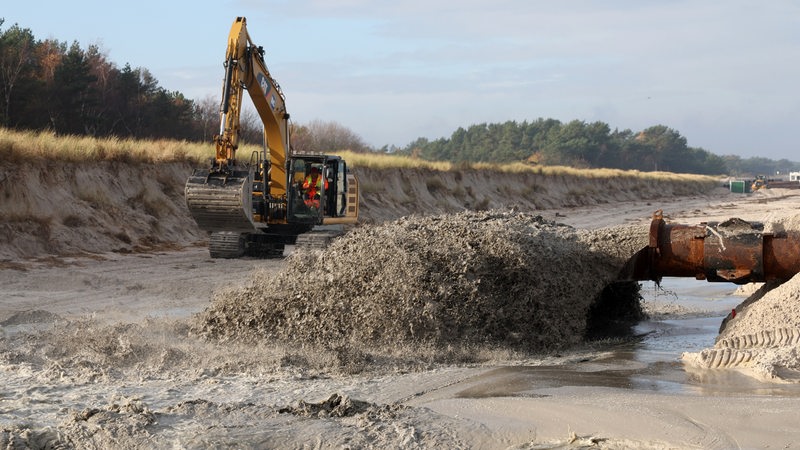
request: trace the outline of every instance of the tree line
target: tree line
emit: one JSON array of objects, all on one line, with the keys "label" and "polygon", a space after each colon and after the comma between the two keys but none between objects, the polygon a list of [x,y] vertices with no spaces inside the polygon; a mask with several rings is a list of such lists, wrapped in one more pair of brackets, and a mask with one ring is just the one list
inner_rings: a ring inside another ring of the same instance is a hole
[{"label": "tree line", "polygon": [[[94,45],[84,49],[76,42],[69,44],[52,39],[38,40],[30,30],[16,25],[3,29],[4,20],[0,17],[0,126],[17,129],[50,130],[57,134],[146,139],[164,138],[208,142],[219,132],[219,101],[211,96],[198,101],[186,98],[181,92],[164,89],[146,68],[134,68],[127,64],[120,68]],[[735,156],[718,156],[703,149],[687,146],[687,139],[674,130],[660,124],[638,132],[612,129],[606,123],[577,121],[565,122],[541,118],[534,121],[477,124],[455,130],[450,137],[431,140],[421,137],[402,148],[384,146],[378,150],[371,147],[355,132],[335,122],[313,121],[304,125],[292,125],[293,145],[295,149],[314,152],[357,151],[390,151],[426,159],[459,162],[488,162],[499,163],[525,161],[530,163],[595,168],[612,168],[709,174],[740,173],[773,174],[777,171],[799,170],[800,164],[784,160],[774,161],[764,158],[741,159]],[[255,111],[246,109],[242,113],[240,135],[242,142],[261,143],[263,127]]]},{"label": "tree line", "polygon": [[[146,68],[132,68],[129,63],[120,68],[94,45],[84,49],[76,42],[69,44],[52,39],[37,40],[31,30],[15,24],[3,30],[4,19],[0,19],[0,126],[17,129],[50,130],[59,135],[82,135],[145,139],[167,138],[211,143],[214,134],[219,133],[219,101],[210,96],[198,101],[187,98],[179,91],[170,91],[160,86],[154,76]],[[334,151],[338,150],[369,151],[370,147],[354,132],[334,122],[316,121],[293,127],[294,147],[305,151]],[[240,141],[259,145],[263,138],[263,125],[254,109],[244,109],[241,118]]]},{"label": "tree line", "polygon": [[425,159],[459,162],[487,162],[500,163],[521,161],[546,165],[564,165],[582,168],[610,168],[646,171],[661,171],[715,175],[729,174],[746,176],[756,174],[774,175],[783,172],[800,170],[800,164],[784,159],[777,161],[762,157],[744,158],[733,155],[719,156],[701,148],[688,146],[686,138],[677,131],[663,125],[655,125],[641,131],[611,129],[608,124],[601,122],[587,122],[576,120],[566,123],[553,119],[540,118],[534,121],[474,124],[466,128],[460,127],[448,138],[440,138],[432,141],[425,138],[419,138],[395,152]]},{"label": "tree line", "polygon": [[188,139],[194,136],[197,130],[194,122],[195,104],[178,92],[170,92],[160,86],[150,72],[141,68],[132,68],[127,64],[120,70],[94,45],[83,50],[76,41],[70,45],[53,39],[37,40],[30,30],[14,25],[0,33],[0,125],[20,129],[49,129],[58,134],[67,134],[145,138],[167,138]]}]

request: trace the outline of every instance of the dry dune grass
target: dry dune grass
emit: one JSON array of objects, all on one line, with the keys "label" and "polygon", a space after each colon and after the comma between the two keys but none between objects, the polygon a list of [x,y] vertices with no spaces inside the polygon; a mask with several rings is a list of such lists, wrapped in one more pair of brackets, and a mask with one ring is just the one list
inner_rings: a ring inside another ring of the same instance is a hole
[{"label": "dry dune grass", "polygon": [[504,164],[480,163],[454,163],[439,161],[428,161],[404,156],[373,153],[358,153],[346,151],[337,153],[355,167],[366,167],[376,169],[405,168],[418,169],[429,169],[437,171],[456,171],[473,170],[492,171],[506,173],[531,173],[548,176],[564,176],[593,179],[638,178],[648,180],[659,181],[698,182],[716,182],[717,177],[692,174],[682,174],[667,172],[642,172],[634,170],[609,169],[605,168],[595,169],[582,169],[565,166],[552,166],[532,165],[520,162]]},{"label": "dry dune grass", "polygon": [[[49,159],[78,162],[87,161],[121,161],[150,163],[184,161],[201,161],[213,156],[213,144],[162,139],[156,140],[139,140],[114,138],[96,138],[84,136],[57,136],[47,131],[18,131],[0,128],[0,159],[7,161],[17,161],[29,159]],[[580,169],[562,166],[534,166],[522,163],[501,164],[479,163],[453,163],[441,161],[429,161],[398,155],[343,151],[338,153],[352,166],[375,169],[405,168],[412,169],[425,169],[444,172],[470,170],[482,170],[509,173],[532,173],[549,176],[565,176],[594,179],[636,178],[655,181],[709,182],[716,181],[714,177],[699,175],[662,172],[644,172],[613,169]],[[239,148],[239,155],[247,155],[259,149],[258,145],[244,144]]]},{"label": "dry dune grass", "polygon": [[397,168],[422,169],[428,169],[442,171],[449,171],[454,169],[455,165],[449,162],[441,161],[430,161],[412,158],[399,155],[376,153],[359,153],[348,151],[343,151],[336,154],[343,158],[351,165],[355,167],[363,167],[376,169]]},{"label": "dry dune grass", "polygon": [[44,159],[75,162],[100,161],[143,162],[149,163],[199,160],[213,155],[213,147],[209,144],[164,139],[150,140],[121,139],[116,137],[98,138],[86,136],[59,136],[47,131],[18,131],[0,128],[0,157],[5,161],[42,160]]}]

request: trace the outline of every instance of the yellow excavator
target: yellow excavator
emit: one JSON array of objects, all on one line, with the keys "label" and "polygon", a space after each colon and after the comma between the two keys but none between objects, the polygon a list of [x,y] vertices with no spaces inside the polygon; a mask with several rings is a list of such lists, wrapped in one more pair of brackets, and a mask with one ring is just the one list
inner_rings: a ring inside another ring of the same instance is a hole
[{"label": "yellow excavator", "polygon": [[[349,171],[345,161],[338,156],[321,154],[294,154],[291,145],[289,114],[286,109],[284,93],[265,65],[263,48],[254,45],[248,33],[245,17],[237,17],[230,31],[224,65],[225,71],[220,112],[220,132],[214,139],[216,150],[209,167],[195,169],[186,182],[185,197],[189,212],[201,229],[210,232],[209,249],[212,258],[235,258],[247,255],[267,257],[283,255],[286,245],[322,245],[343,231],[344,225],[356,223],[358,219],[358,183],[355,175]],[[239,143],[240,120],[243,94],[246,89],[264,126],[264,140],[262,150],[253,152],[246,160],[237,159],[236,153]],[[305,181],[313,173],[323,177],[311,190]]]},{"label": "yellow excavator", "polygon": [[751,185],[751,192],[754,192],[760,189],[764,189],[768,188],[768,183],[765,175],[758,175]]}]

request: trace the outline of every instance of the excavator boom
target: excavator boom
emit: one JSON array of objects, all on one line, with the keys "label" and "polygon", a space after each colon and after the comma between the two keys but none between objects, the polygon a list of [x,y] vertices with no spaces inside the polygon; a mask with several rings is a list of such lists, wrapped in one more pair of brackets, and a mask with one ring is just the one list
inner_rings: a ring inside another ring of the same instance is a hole
[{"label": "excavator boom", "polygon": [[269,169],[274,171],[270,177],[270,195],[280,197],[286,194],[286,159],[290,149],[289,115],[286,109],[284,96],[277,82],[272,78],[264,60],[264,49],[253,44],[246,28],[246,18],[238,17],[231,28],[225,62],[226,74],[223,86],[220,127],[220,135],[215,139],[217,162],[224,163],[234,158],[238,143],[243,89],[247,91],[264,126],[265,141],[270,151]]},{"label": "excavator boom", "polygon": [[[230,231],[247,232],[256,230],[262,226],[253,215],[252,198],[252,183],[254,178],[268,179],[269,190],[268,195],[273,198],[286,197],[286,157],[289,146],[289,115],[286,111],[284,96],[278,84],[270,75],[263,58],[263,49],[254,45],[247,31],[245,18],[239,17],[234,21],[229,35],[224,65],[225,73],[220,111],[220,133],[215,138],[215,158],[210,169],[196,169],[187,182],[185,192],[188,209],[200,228],[206,231]],[[270,162],[262,161],[262,167],[242,164],[235,158],[239,143],[242,96],[246,89],[264,125],[265,143],[270,155]]]}]

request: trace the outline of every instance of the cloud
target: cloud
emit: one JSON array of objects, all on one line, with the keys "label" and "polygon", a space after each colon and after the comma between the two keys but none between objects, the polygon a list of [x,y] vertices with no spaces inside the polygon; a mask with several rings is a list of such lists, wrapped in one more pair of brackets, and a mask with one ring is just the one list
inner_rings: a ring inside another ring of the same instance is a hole
[{"label": "cloud", "polygon": [[338,120],[362,134],[374,145],[393,144],[402,145],[421,136],[434,138],[449,135],[455,128],[485,121],[495,122],[551,117],[567,121],[572,119],[605,121],[613,128],[642,128],[660,123],[678,130],[693,144],[721,154],[735,152],[756,154],[755,142],[763,142],[774,157],[790,157],[796,152],[786,116],[797,112],[796,81],[800,76],[800,4],[788,0],[758,3],[742,0],[696,2],[688,0],[542,1],[518,0],[411,0],[400,2],[356,0],[337,1],[311,0],[241,2],[247,9],[253,35],[282,37],[267,44],[269,64],[287,94],[287,100],[298,120],[307,113],[324,120]]}]

